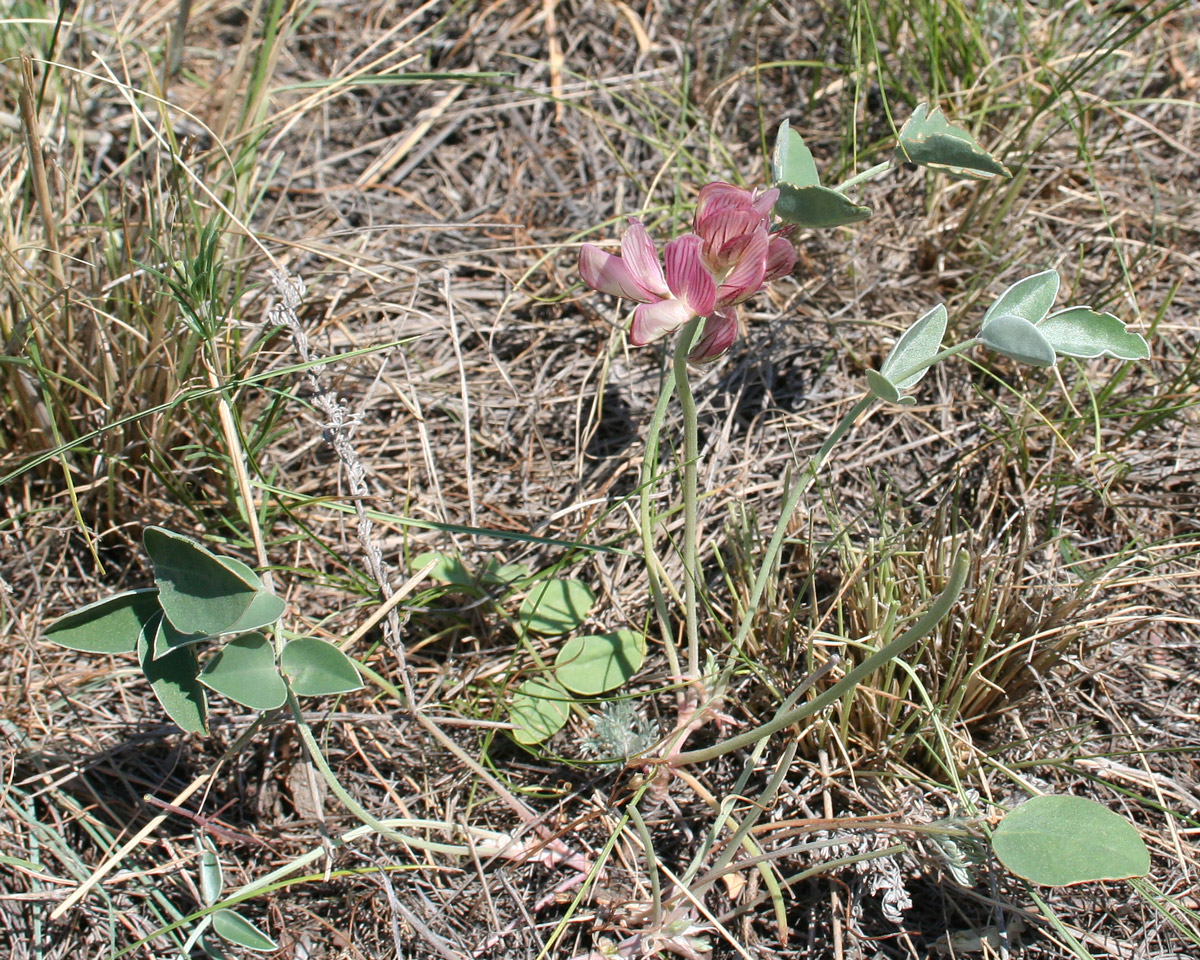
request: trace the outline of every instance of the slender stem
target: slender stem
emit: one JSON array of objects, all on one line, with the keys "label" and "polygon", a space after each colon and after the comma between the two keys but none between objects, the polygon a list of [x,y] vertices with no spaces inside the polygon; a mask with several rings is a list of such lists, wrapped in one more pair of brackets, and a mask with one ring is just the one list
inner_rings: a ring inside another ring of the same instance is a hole
[{"label": "slender stem", "polygon": [[659,444],[661,431],[675,386],[675,374],[673,368],[665,373],[659,397],[649,428],[645,445],[640,482],[639,521],[643,554],[645,560],[649,587],[662,633],[665,651],[672,677],[677,683],[682,680],[676,645],[660,577],[661,565],[654,548],[654,526],[651,516],[651,501],[659,475]]},{"label": "slender stem", "polygon": [[699,451],[697,413],[687,368],[687,357],[702,319],[697,316],[685,326],[677,341],[674,357],[675,387],[680,400],[684,428],[683,489],[685,510],[683,559],[684,573],[688,680],[698,680],[701,675],[698,629],[697,591],[700,574],[698,559],[698,501],[697,478]]}]

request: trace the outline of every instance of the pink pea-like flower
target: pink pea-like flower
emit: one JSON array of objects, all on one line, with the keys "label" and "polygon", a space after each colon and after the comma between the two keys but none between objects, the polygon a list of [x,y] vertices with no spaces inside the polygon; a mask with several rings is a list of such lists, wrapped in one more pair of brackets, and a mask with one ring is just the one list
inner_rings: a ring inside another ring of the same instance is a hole
[{"label": "pink pea-like flower", "polygon": [[633,345],[643,345],[674,331],[699,315],[707,319],[700,339],[688,354],[693,363],[711,362],[726,352],[736,337],[738,324],[736,305],[754,295],[769,282],[792,271],[796,253],[785,235],[770,233],[770,212],[779,194],[774,189],[758,194],[720,181],[701,188],[693,224],[694,232],[669,241],[664,250],[665,270],[659,262],[657,252],[642,223],[633,218],[621,241],[621,255],[612,255],[591,244],[582,245],[579,267],[583,280],[594,289],[638,302],[629,336]]}]

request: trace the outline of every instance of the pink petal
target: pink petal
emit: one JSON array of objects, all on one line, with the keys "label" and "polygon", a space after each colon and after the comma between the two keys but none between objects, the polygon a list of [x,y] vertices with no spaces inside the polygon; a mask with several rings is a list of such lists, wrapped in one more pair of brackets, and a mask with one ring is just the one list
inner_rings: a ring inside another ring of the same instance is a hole
[{"label": "pink petal", "polygon": [[705,253],[710,265],[719,270],[727,268],[732,261],[725,255],[724,250],[730,243],[743,237],[757,233],[766,233],[766,226],[761,216],[750,207],[717,209],[707,214],[698,232],[706,243]]},{"label": "pink petal", "polygon": [[630,218],[630,224],[621,238],[622,258],[637,281],[656,298],[667,298],[668,290],[656,249],[643,224],[635,218]]},{"label": "pink petal", "polygon": [[582,278],[589,287],[598,291],[640,302],[651,302],[660,298],[636,277],[622,258],[606,253],[593,244],[584,244],[580,249],[579,271]]},{"label": "pink petal", "polygon": [[771,238],[768,249],[765,274],[763,280],[764,284],[792,273],[796,260],[796,252],[790,240],[786,237],[776,235]]},{"label": "pink petal", "polygon": [[634,312],[634,316],[629,335],[630,342],[635,346],[645,345],[684,325],[695,315],[682,300],[668,299],[659,302],[639,305]]},{"label": "pink petal", "polygon": [[708,363],[717,359],[728,350],[736,338],[738,331],[738,327],[736,310],[731,310],[711,315],[706,320],[701,338],[689,353],[688,360],[694,363]]},{"label": "pink petal", "polygon": [[712,182],[701,188],[697,201],[695,219],[697,223],[711,211],[724,208],[733,208],[751,206],[754,201],[754,195],[749,191],[725,182]]},{"label": "pink petal", "polygon": [[701,256],[703,240],[694,234],[686,234],[668,243],[664,252],[666,267],[666,280],[672,293],[686,303],[694,315],[705,315],[713,310],[717,291],[715,281],[705,266]]},{"label": "pink petal", "polygon": [[780,192],[777,188],[771,188],[756,196],[753,202],[753,207],[765,217],[769,217],[772,209],[778,199]]},{"label": "pink petal", "polygon": [[732,263],[732,267],[718,290],[717,305],[725,306],[743,301],[758,292],[763,286],[769,243],[766,232],[760,231],[732,242],[726,252]]}]

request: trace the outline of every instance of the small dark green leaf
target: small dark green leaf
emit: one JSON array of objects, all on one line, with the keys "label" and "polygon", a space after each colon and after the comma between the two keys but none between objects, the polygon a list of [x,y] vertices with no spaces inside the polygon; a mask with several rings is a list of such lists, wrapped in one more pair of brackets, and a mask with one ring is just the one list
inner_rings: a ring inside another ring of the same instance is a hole
[{"label": "small dark green leaf", "polygon": [[1053,366],[1056,358],[1053,347],[1032,323],[1021,317],[1010,315],[1002,315],[993,318],[983,328],[979,337],[980,341],[992,349],[1019,362],[1041,367]]},{"label": "small dark green leaf", "polygon": [[225,940],[251,950],[261,952],[268,952],[278,949],[277,944],[256,926],[232,910],[222,909],[214,912],[212,923],[213,930]]},{"label": "small dark green leaf", "polygon": [[1005,314],[1019,317],[1033,324],[1038,324],[1047,316],[1058,294],[1060,279],[1056,270],[1051,269],[1026,277],[1007,288],[987,310],[981,326],[986,327],[992,318]]},{"label": "small dark green leaf", "polygon": [[1087,307],[1076,306],[1053,313],[1039,324],[1038,328],[1058,354],[1082,358],[1091,358],[1107,355],[1118,359],[1133,360],[1147,359],[1150,354],[1148,344],[1140,334],[1128,331],[1124,323],[1112,314],[1096,312]]},{"label": "small dark green leaf", "polygon": [[967,130],[949,123],[939,107],[931,109],[923,102],[915,110],[900,132],[897,152],[903,160],[942,170],[957,176],[973,178],[985,178],[996,175],[1010,177],[1011,173],[1006,166],[982,148]]},{"label": "small dark green leaf", "polygon": [[358,670],[348,657],[334,645],[318,638],[304,637],[289,641],[280,654],[280,667],[295,693],[300,696],[315,696],[339,694],[359,689],[363,686]]},{"label": "small dark green leaf", "polygon": [[544,741],[559,731],[565,724],[569,715],[570,694],[558,684],[539,679],[531,679],[523,683],[514,694],[510,710],[510,720],[518,727],[511,732],[518,744],[531,745]]},{"label": "small dark green leaf", "polygon": [[790,128],[790,121],[785,119],[779,127],[772,159],[772,167],[773,179],[776,184],[784,183],[801,188],[819,185],[819,175],[812,155],[799,133]]},{"label": "small dark green leaf", "polygon": [[595,696],[624,685],[640,669],[645,657],[645,636],[635,631],[623,629],[602,635],[573,637],[562,646],[555,660],[555,675],[560,683],[574,693],[586,696]]},{"label": "small dark green leaf", "polygon": [[1120,880],[1147,875],[1150,868],[1149,853],[1137,830],[1125,819],[1097,802],[1080,797],[1047,795],[1032,798],[1010,811],[992,834],[993,849],[1001,863],[1014,874],[1033,883],[1050,886],[1064,886],[1099,880]]},{"label": "small dark green leaf", "polygon": [[147,588],[120,593],[86,605],[52,621],[43,632],[45,639],[70,649],[86,652],[121,654],[134,652],[143,630],[152,619],[161,614],[155,588]]},{"label": "small dark green leaf", "polygon": [[198,681],[199,667],[193,646],[182,647],[157,658],[152,657],[152,638],[156,631],[149,625],[138,642],[138,653],[143,671],[156,697],[167,714],[180,728],[190,733],[207,734],[207,700],[205,690]]},{"label": "small dark green leaf", "polygon": [[914,386],[931,369],[927,367],[900,380],[895,379],[898,374],[929,361],[940,351],[948,320],[948,315],[944,304],[938,304],[917,320],[899,339],[882,365],[880,372],[901,391]]},{"label": "small dark green leaf", "polygon": [[578,580],[560,580],[554,579],[536,584],[527,595],[518,612],[518,617],[527,630],[546,635],[558,635],[573,629],[583,623],[594,604],[594,596],[586,584]]},{"label": "small dark green leaf", "polygon": [[262,588],[260,579],[244,564],[231,558],[219,557],[191,539],[159,527],[149,527],[144,531],[143,540],[154,567],[160,605],[174,628],[182,634],[199,634],[211,636],[245,631],[268,625],[279,619],[285,608],[284,601]]},{"label": "small dark green leaf", "polygon": [[780,196],[774,207],[775,214],[784,221],[812,228],[829,228],[859,222],[872,216],[872,210],[868,207],[855,203],[843,194],[827,187],[817,186],[795,187],[785,183],[779,183]]},{"label": "small dark green leaf", "polygon": [[202,683],[210,689],[252,709],[266,711],[282,706],[287,697],[287,688],[276,666],[273,649],[267,638],[259,633],[248,633],[232,639],[208,661],[200,677]]}]

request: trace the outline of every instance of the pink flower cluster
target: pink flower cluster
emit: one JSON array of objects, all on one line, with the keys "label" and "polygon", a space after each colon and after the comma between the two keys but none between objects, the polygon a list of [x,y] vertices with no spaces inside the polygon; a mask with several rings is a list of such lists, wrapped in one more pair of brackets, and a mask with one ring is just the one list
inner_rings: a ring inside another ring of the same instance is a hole
[{"label": "pink flower cluster", "polygon": [[713,182],[701,188],[691,232],[666,243],[664,251],[665,270],[643,224],[633,217],[621,240],[621,255],[612,255],[591,244],[583,244],[578,268],[585,283],[595,290],[637,301],[629,340],[636,345],[643,345],[674,331],[697,316],[706,318],[702,334],[688,358],[703,364],[717,359],[733,344],[738,328],[736,305],[757,293],[769,282],[793,271],[795,251],[786,235],[770,232],[770,213],[780,191],[771,189],[759,194],[722,182]]}]

